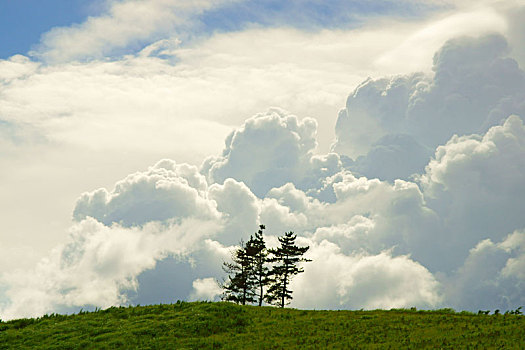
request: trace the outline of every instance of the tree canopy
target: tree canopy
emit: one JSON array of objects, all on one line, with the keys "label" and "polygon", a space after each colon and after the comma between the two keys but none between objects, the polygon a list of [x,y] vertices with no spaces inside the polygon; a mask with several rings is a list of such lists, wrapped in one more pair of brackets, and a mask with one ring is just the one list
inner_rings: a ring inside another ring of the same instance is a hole
[{"label": "tree canopy", "polygon": [[300,273],[304,272],[304,268],[298,266],[299,263],[312,261],[303,257],[303,256],[309,248],[308,246],[300,247],[295,245],[295,239],[298,237],[291,231],[278,238],[281,246],[268,250],[271,255],[269,260],[273,265],[270,271],[270,282],[266,296],[267,301],[282,308],[292,299],[292,291],[289,287],[292,277]]},{"label": "tree canopy", "polygon": [[223,262],[223,269],[228,275],[228,279],[221,284],[223,291],[222,299],[245,305],[247,303],[257,303],[260,307],[264,301],[270,304],[284,307],[292,298],[293,291],[289,287],[292,279],[295,275],[304,272],[304,268],[299,266],[299,263],[312,261],[302,256],[309,250],[308,246],[300,247],[295,244],[297,236],[291,231],[278,238],[280,244],[277,248],[267,249],[263,233],[265,226],[260,224],[259,230],[252,235],[246,244],[241,240],[238,248],[232,252],[232,262]]}]

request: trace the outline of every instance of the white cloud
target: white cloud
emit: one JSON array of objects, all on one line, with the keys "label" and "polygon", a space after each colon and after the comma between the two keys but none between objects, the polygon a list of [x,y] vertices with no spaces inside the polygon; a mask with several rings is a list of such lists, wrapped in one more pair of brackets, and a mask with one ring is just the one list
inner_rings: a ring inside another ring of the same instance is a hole
[{"label": "white cloud", "polygon": [[[332,185],[337,201],[316,214],[309,214],[315,218],[320,218],[320,222],[316,223],[314,237],[324,238],[332,235],[331,241],[336,242],[347,252],[363,250],[376,254],[386,249],[395,248],[396,254],[411,254],[413,259],[423,264],[433,272],[450,268],[446,261],[442,260],[440,250],[447,238],[443,233],[441,220],[431,208],[427,206],[423,194],[415,183],[397,180],[392,184],[375,179],[357,178],[346,172],[335,176]],[[350,235],[350,239],[344,237]]]},{"label": "white cloud", "polygon": [[196,280],[205,280],[213,276],[218,280],[222,280],[223,276],[222,263],[230,259],[231,255],[232,246],[225,246],[216,240],[222,232],[216,232],[213,239],[206,239],[197,243],[191,250],[187,250],[185,253],[172,255],[158,261],[154,269],[147,270],[141,273],[137,276],[138,288],[125,293],[130,303],[145,305],[155,303],[171,303],[176,300],[187,300],[192,298],[192,293],[195,294],[192,283]]},{"label": "white cloud", "polygon": [[126,292],[138,288],[136,277],[142,272],[155,267],[156,261],[170,254],[186,254],[194,249],[208,236],[217,231],[220,227],[217,223],[191,220],[186,220],[177,225],[166,226],[150,223],[141,228],[126,228],[116,225],[108,227],[89,217],[73,226],[67,243],[55,249],[49,257],[44,259],[31,271],[14,270],[3,275],[1,280],[10,287],[5,294],[10,300],[2,309],[2,318],[7,319],[19,317],[37,316],[73,307],[86,306],[108,307],[112,305],[120,305],[127,302]]},{"label": "white cloud", "polygon": [[4,84],[13,81],[17,79],[22,79],[32,74],[34,74],[40,65],[41,64],[31,61],[29,58],[22,55],[15,55],[6,60],[0,60],[0,82]]},{"label": "white cloud", "polygon": [[431,152],[429,148],[422,145],[411,136],[406,134],[388,134],[378,139],[372,146],[366,155],[357,157],[355,161],[350,158],[342,157],[342,161],[346,168],[351,169],[354,173],[371,178],[378,178],[392,182],[396,179],[409,179],[412,175],[420,172],[430,160]]},{"label": "white cloud", "polygon": [[212,278],[206,278],[202,279],[197,279],[192,282],[193,290],[189,298],[191,300],[205,300],[212,301],[216,300],[219,295],[222,294],[222,289],[218,284],[216,279]]},{"label": "white cloud", "polygon": [[[137,37],[128,24],[137,16],[132,1],[110,3],[110,12],[73,28],[54,31],[44,38],[40,53],[51,61],[61,55],[64,63],[43,65],[20,55],[0,62],[0,168],[11,170],[0,172],[0,209],[8,214],[2,225],[2,262],[2,318],[27,316],[90,305],[105,306],[131,301],[133,292],[142,293],[137,281],[148,273],[166,276],[161,263],[178,260],[175,283],[187,284],[179,297],[204,298],[213,298],[212,278],[222,278],[221,265],[233,243],[250,235],[260,222],[266,224],[271,246],[283,231],[294,230],[315,259],[296,280],[295,305],[303,307],[433,307],[437,305],[472,307],[467,298],[478,275],[485,282],[474,285],[480,308],[491,307],[503,297],[510,306],[523,301],[522,221],[524,158],[524,129],[521,120],[508,114],[524,112],[525,74],[507,54],[521,52],[496,35],[450,40],[435,56],[434,73],[407,74],[415,69],[429,71],[432,53],[452,34],[512,31],[519,21],[507,27],[499,9],[485,3],[473,13],[466,3],[460,16],[401,23],[394,21],[374,22],[353,30],[322,30],[312,34],[289,28],[257,28],[231,33],[220,33],[183,45],[168,32],[212,3],[192,5],[181,12],[172,11],[175,1],[140,2],[148,7]],[[368,75],[381,76],[395,72],[401,76],[364,81],[350,97],[336,127],[337,152],[365,156],[352,162],[333,153],[322,155],[332,137],[331,122],[349,89]],[[63,238],[72,204],[80,192],[103,187],[110,188],[87,192],[77,201],[74,224],[67,242],[31,270],[12,259],[17,255],[36,260]],[[67,60],[96,57],[139,42],[148,46],[139,53],[110,61],[103,59],[72,63]],[[275,109],[252,117],[230,134],[223,155],[209,158],[202,169],[195,167],[209,154],[215,154],[227,133],[247,117],[276,104],[306,119]],[[105,38],[98,34],[101,28],[110,28],[120,21],[125,24]],[[130,173],[163,158],[169,158],[142,172]],[[153,24],[150,14],[169,9]],[[427,156],[441,143],[429,165]],[[417,182],[408,176],[415,172],[422,172]],[[29,250],[18,242],[36,242]],[[512,36],[509,43],[519,43],[519,35]]]},{"label": "white cloud", "polygon": [[[298,244],[312,246],[308,256],[314,260],[306,265],[306,272],[294,281],[294,307],[347,308],[433,307],[452,304],[452,300],[465,300],[454,305],[459,308],[472,308],[466,297],[470,290],[466,287],[451,288],[451,281],[463,281],[458,286],[469,285],[481,272],[489,284],[476,284],[476,291],[480,296],[478,306],[490,305],[490,296],[504,295],[507,305],[519,304],[521,296],[522,237],[519,233],[505,239],[492,254],[494,244],[485,239],[469,252],[474,245],[488,237],[486,231],[478,231],[476,223],[483,219],[477,210],[488,208],[497,214],[490,217],[497,221],[500,217],[491,204],[461,192],[486,193],[496,198],[495,204],[501,207],[501,218],[512,218],[493,227],[524,227],[525,223],[511,211],[512,207],[521,208],[522,167],[524,128],[520,118],[510,117],[503,125],[490,128],[486,134],[451,138],[449,143],[440,147],[420,179],[422,189],[414,182],[396,180],[393,184],[376,179],[359,178],[345,170],[325,179],[324,191],[333,193],[333,201],[320,201],[289,183],[270,190],[265,198],[257,198],[245,184],[231,179],[209,186],[196,167],[164,160],[144,172],[133,174],[118,183],[113,191],[101,190],[83,195],[77,207],[77,221],[90,214],[107,224],[88,217],[73,228],[69,243],[40,264],[34,273],[3,275],[3,281],[10,286],[6,294],[11,299],[2,312],[9,317],[16,315],[33,315],[62,308],[89,304],[99,306],[129,302],[127,290],[136,290],[141,275],[155,270],[156,262],[177,253],[192,267],[177,270],[191,275],[194,290],[172,298],[215,298],[217,291],[210,281],[223,277],[220,266],[228,257],[228,246],[249,235],[259,222],[267,225],[267,241],[270,246],[277,244],[276,236],[291,229],[299,234]],[[478,255],[502,262],[491,266],[496,269],[480,270]],[[162,208],[174,209],[161,216],[158,210],[148,210],[160,203]],[[292,150],[304,144],[302,137],[296,136]],[[265,131],[268,125],[262,122],[250,132]],[[449,209],[444,204],[456,202],[464,208]],[[494,289],[491,284],[494,278],[505,285]],[[515,169],[508,173],[486,171],[492,169]],[[283,129],[272,129],[279,137]],[[188,212],[175,210],[182,206]],[[45,277],[31,279],[33,274]]]},{"label": "white cloud", "polygon": [[408,34],[400,45],[376,58],[375,63],[379,65],[391,65],[394,61],[401,62],[428,62],[432,59],[432,54],[448,40],[451,38],[468,35],[471,36],[481,36],[493,33],[505,33],[507,29],[507,20],[505,14],[500,10],[492,6],[484,6],[477,3],[476,6],[463,8],[459,10],[455,6],[461,7],[457,0],[451,5],[454,9],[452,12],[445,15],[438,13],[434,20]]},{"label": "white cloud", "polygon": [[[348,98],[345,110],[340,112],[336,127],[337,142],[332,146],[335,151],[353,157],[368,154],[349,167],[370,176],[380,176],[390,180],[400,175],[405,179],[416,170],[422,171],[428,150],[446,142],[452,135],[484,132],[512,113],[525,114],[525,74],[513,59],[505,56],[508,50],[506,39],[498,35],[490,35],[477,38],[459,38],[448,41],[434,56],[433,78],[418,74],[364,81]],[[393,161],[400,158],[399,164],[407,165],[405,172],[394,166],[392,171],[374,169],[371,165],[382,157],[388,157]],[[407,134],[413,151],[406,152],[406,147],[399,147],[396,134]]]},{"label": "white cloud", "polygon": [[212,184],[209,189],[208,197],[216,202],[218,210],[224,218],[224,228],[220,238],[221,242],[228,245],[237,244],[242,237],[246,238],[247,234],[252,232],[254,227],[257,227],[260,209],[257,198],[245,184],[229,178],[225,180],[224,184]]},{"label": "white cloud", "polygon": [[313,245],[308,255],[315,263],[305,263],[305,273],[296,277],[291,286],[294,291],[293,307],[329,309],[349,309],[362,308],[371,309],[415,306],[429,308],[435,307],[441,300],[439,293],[439,284],[427,269],[405,256],[392,257],[389,253],[383,252],[377,255],[343,255],[336,244],[323,241],[318,245]]},{"label": "white cloud", "polygon": [[69,27],[57,27],[44,34],[40,45],[33,54],[51,62],[63,62],[72,60],[92,58],[101,58],[119,49],[123,49],[131,45],[136,45],[163,35],[172,34],[179,28],[192,26],[191,20],[194,16],[213,8],[229,2],[231,0],[217,1],[201,0],[197,1],[177,0],[127,0],[121,1],[109,0],[107,6],[107,12],[97,17],[89,17],[85,22]]},{"label": "white cloud", "polygon": [[207,158],[202,167],[202,171],[207,177],[211,183],[221,183],[228,178],[233,178],[246,184],[254,193],[260,197],[264,196],[270,189],[283,185],[289,182],[293,182],[304,188],[312,188],[312,180],[315,184],[324,176],[329,176],[340,169],[339,157],[334,154],[323,157],[313,157],[313,152],[317,145],[316,137],[317,123],[314,119],[306,118],[300,121],[297,117],[277,109],[273,109],[264,114],[259,114],[247,120],[242,127],[232,132],[226,139],[226,146],[221,156]]},{"label": "white cloud", "polygon": [[512,51],[512,57],[515,57],[521,67],[525,67],[525,26],[524,22],[525,14],[525,9],[522,5],[515,7],[510,7],[507,11],[508,27],[505,35],[508,39],[510,43]]},{"label": "white cloud", "polygon": [[523,289],[523,284],[525,280],[524,270],[525,262],[525,233],[521,231],[517,231],[505,237],[501,242],[495,243],[489,239],[483,240],[470,250],[469,255],[465,262],[451,278],[445,282],[446,286],[445,290],[452,306],[474,310],[485,309],[489,307],[504,310],[514,310],[525,303],[525,295]]},{"label": "white cloud", "polygon": [[428,165],[420,181],[425,197],[430,205],[446,223],[445,229],[455,238],[450,243],[459,251],[468,249],[482,239],[488,238],[499,240],[508,232],[525,227],[525,220],[522,215],[523,201],[525,194],[525,128],[521,119],[516,116],[511,116],[501,125],[492,127],[483,135],[455,136],[445,145],[437,148],[435,158]]},{"label": "white cloud", "polygon": [[346,108],[339,112],[335,130],[337,139],[332,148],[336,152],[354,157],[366,153],[373,144],[387,133],[403,133],[405,128],[403,124],[410,96],[418,89],[426,86],[425,82],[427,78],[421,73],[391,78],[368,79],[360,84],[348,98],[346,104]]},{"label": "white cloud", "polygon": [[207,184],[205,178],[199,174],[197,167],[184,164],[178,164],[169,160],[162,160],[145,172],[139,172],[127,176],[124,180],[117,182],[114,189],[110,192],[103,188],[90,193],[84,193],[77,202],[73,215],[76,220],[81,220],[87,217],[92,217],[107,225],[117,223],[126,227],[143,224],[153,221],[165,221],[171,219],[179,220],[184,218],[191,217],[202,219],[217,219],[221,216],[217,211],[215,202],[207,200]]}]

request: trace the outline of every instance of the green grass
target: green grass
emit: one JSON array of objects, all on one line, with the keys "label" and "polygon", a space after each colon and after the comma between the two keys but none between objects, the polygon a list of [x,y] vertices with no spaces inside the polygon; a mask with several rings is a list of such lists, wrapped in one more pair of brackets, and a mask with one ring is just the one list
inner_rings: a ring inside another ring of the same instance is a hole
[{"label": "green grass", "polygon": [[266,307],[242,306],[226,303],[196,302],[192,303],[178,302],[176,304],[132,307],[110,308],[106,310],[69,315],[52,315],[34,319],[23,319],[0,323],[0,349],[199,349],[203,348],[246,349],[287,349],[294,348],[329,349],[368,348],[372,349],[425,348],[440,349],[525,349],[525,317],[518,315],[477,315],[465,312],[457,313],[452,310],[422,311],[409,310],[371,311],[312,311]]}]

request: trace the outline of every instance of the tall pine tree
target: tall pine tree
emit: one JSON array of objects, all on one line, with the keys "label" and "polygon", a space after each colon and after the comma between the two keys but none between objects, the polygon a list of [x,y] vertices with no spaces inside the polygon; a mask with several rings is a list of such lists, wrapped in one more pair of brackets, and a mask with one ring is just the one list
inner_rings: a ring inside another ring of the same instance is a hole
[{"label": "tall pine tree", "polygon": [[264,225],[260,225],[258,230],[250,239],[247,243],[247,251],[253,260],[253,275],[255,282],[257,291],[256,292],[258,299],[258,305],[261,306],[264,299],[264,288],[269,282],[268,273],[269,275],[269,270],[267,266],[268,260],[268,253],[263,235]]},{"label": "tall pine tree", "polygon": [[241,240],[239,248],[232,252],[232,263],[227,262],[223,262],[223,269],[228,275],[227,281],[223,282],[221,286],[223,290],[222,300],[231,301],[244,305],[248,302],[249,303],[255,302],[255,293],[256,283],[253,272],[254,266],[254,260],[250,253],[251,248]]},{"label": "tall pine tree", "polygon": [[280,245],[278,248],[268,250],[271,256],[268,260],[274,264],[269,273],[270,277],[269,286],[266,296],[267,301],[271,304],[276,305],[282,308],[290,302],[286,302],[292,299],[292,290],[288,289],[292,277],[300,273],[304,272],[304,268],[296,266],[301,262],[307,262],[312,260],[301,257],[310,247],[299,247],[295,245],[296,235],[291,231],[285,233],[283,236],[278,238]]}]

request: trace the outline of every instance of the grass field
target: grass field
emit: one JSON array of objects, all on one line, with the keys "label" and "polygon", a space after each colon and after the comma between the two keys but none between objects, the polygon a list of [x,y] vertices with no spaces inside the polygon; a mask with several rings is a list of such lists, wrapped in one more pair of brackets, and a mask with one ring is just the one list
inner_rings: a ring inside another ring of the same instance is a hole
[{"label": "grass field", "polygon": [[458,314],[452,310],[422,311],[411,310],[369,311],[322,311],[286,309],[267,307],[241,306],[229,303],[179,302],[170,305],[164,305],[112,308],[94,312],[84,312],[73,315],[52,315],[34,319],[23,319],[0,323],[0,349],[7,349],[184,349],[217,348],[253,349],[328,348],[358,348],[387,349],[409,348],[476,349],[525,349],[525,315],[480,315],[463,312]]}]

